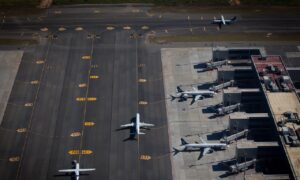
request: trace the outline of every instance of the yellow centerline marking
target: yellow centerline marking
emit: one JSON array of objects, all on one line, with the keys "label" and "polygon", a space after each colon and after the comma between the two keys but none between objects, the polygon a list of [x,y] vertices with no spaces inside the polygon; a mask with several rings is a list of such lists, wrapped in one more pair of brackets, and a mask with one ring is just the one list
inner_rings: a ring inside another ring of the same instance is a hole
[{"label": "yellow centerline marking", "polygon": [[148,30],[149,28],[149,26],[142,26],[141,29],[144,30]]},{"label": "yellow centerline marking", "polygon": [[39,81],[38,80],[34,80],[30,82],[30,84],[35,85],[39,83]]},{"label": "yellow centerline marking", "polygon": [[49,31],[48,30],[48,28],[46,27],[44,27],[39,30],[43,32]]},{"label": "yellow centerline marking", "polygon": [[29,107],[33,106],[33,103],[25,103],[24,105],[25,107]]},{"label": "yellow centerline marking", "polygon": [[81,136],[81,132],[74,132],[69,135],[72,137],[77,137]]},{"label": "yellow centerline marking", "polygon": [[85,123],[84,121],[84,126],[94,126],[95,124],[95,123],[90,121],[86,121]]},{"label": "yellow centerline marking", "polygon": [[126,30],[130,30],[132,28],[129,26],[124,26],[123,29]]},{"label": "yellow centerline marking", "polygon": [[147,155],[141,155],[140,158],[140,160],[150,160],[151,158],[151,156]]},{"label": "yellow centerline marking", "polygon": [[98,99],[95,97],[86,97],[88,98],[84,97],[78,97],[77,96],[76,101],[82,102],[83,101],[95,101]]},{"label": "yellow centerline marking", "polygon": [[139,105],[147,105],[149,103],[146,101],[139,101]]},{"label": "yellow centerline marking", "polygon": [[81,27],[77,27],[76,26],[75,31],[82,31],[84,29]]},{"label": "yellow centerline marking", "polygon": [[83,61],[84,60],[91,60],[91,56],[87,55],[81,57]]},{"label": "yellow centerline marking", "polygon": [[64,27],[59,27],[58,30],[62,32],[66,30],[66,28]]},{"label": "yellow centerline marking", "polygon": [[36,64],[44,64],[46,62],[43,60],[38,60],[37,59]]},{"label": "yellow centerline marking", "polygon": [[138,80],[139,83],[143,83],[147,82],[147,80],[142,78]]},{"label": "yellow centerline marking", "polygon": [[89,78],[92,79],[99,79],[99,76],[95,75],[90,75]]},{"label": "yellow centerline marking", "polygon": [[116,28],[112,26],[109,26],[105,28],[108,30],[114,30]]},{"label": "yellow centerline marking", "polygon": [[82,83],[78,85],[78,87],[83,88],[83,87],[87,87],[87,84],[86,83]]},{"label": "yellow centerline marking", "polygon": [[91,150],[69,150],[68,153],[70,155],[89,155],[93,153],[93,151]]},{"label": "yellow centerline marking", "polygon": [[27,129],[25,128],[20,128],[16,130],[18,133],[23,133],[27,131]]},{"label": "yellow centerline marking", "polygon": [[19,162],[20,161],[20,157],[18,156],[14,156],[16,157],[11,157],[8,159],[10,163],[11,162]]}]

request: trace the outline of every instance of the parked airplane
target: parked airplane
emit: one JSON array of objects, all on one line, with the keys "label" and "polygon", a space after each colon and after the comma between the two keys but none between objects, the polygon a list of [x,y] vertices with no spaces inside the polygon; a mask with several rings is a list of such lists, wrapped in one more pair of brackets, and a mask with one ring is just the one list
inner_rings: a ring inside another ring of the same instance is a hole
[{"label": "parked airplane", "polygon": [[[258,161],[257,159],[252,159],[252,160],[244,162],[238,163],[228,166],[228,172],[231,173],[236,173],[243,172],[250,168],[254,166]],[[225,164],[224,164],[225,166],[227,165]]]},{"label": "parked airplane", "polygon": [[232,17],[234,18],[229,19],[225,19],[223,15],[222,14],[220,19],[215,19],[211,22],[214,24],[218,24],[220,29],[222,25],[229,25],[235,22],[236,20],[236,16]]},{"label": "parked airplane", "polygon": [[190,143],[186,142],[182,137],[181,140],[181,145],[178,147],[177,148],[173,148],[174,152],[174,156],[175,155],[180,152],[186,152],[197,151],[201,151],[200,156],[199,154],[198,160],[205,155],[209,153],[211,153],[215,150],[223,150],[227,148],[228,146],[227,144],[223,143],[209,143],[205,142],[200,136],[201,143],[196,142],[194,143]]},{"label": "parked airplane", "polygon": [[75,160],[73,161],[72,162],[72,169],[67,169],[57,170],[60,172],[71,173],[72,176],[76,177],[76,180],[79,180],[80,172],[84,172],[93,171],[97,170],[95,168],[81,169],[79,163],[78,164],[76,160]]},{"label": "parked airplane", "polygon": [[188,90],[186,91],[182,90],[178,85],[177,88],[177,93],[172,95],[171,94],[172,98],[173,99],[178,98],[186,100],[188,98],[193,98],[193,100],[191,104],[192,104],[196,101],[202,99],[206,96],[213,97],[216,93],[214,91],[208,90],[198,90],[197,88],[193,87],[193,90]]},{"label": "parked airplane", "polygon": [[124,128],[126,128],[135,127],[135,131],[134,134],[138,134],[138,135],[142,134],[146,134],[142,132],[141,133],[140,128],[147,127],[153,127],[154,125],[155,124],[150,124],[142,122],[140,122],[140,115],[138,112],[136,115],[135,122],[133,122],[129,124],[122,125],[119,127]]}]

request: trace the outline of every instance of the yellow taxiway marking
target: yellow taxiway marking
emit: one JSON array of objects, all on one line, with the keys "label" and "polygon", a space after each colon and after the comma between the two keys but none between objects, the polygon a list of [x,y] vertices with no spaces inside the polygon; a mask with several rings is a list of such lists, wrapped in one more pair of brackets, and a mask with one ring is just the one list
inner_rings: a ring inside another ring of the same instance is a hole
[{"label": "yellow taxiway marking", "polygon": [[83,88],[83,87],[87,87],[87,84],[86,83],[82,83],[78,85],[78,87]]},{"label": "yellow taxiway marking", "polygon": [[38,60],[37,59],[36,64],[42,64],[46,62],[43,60]]},{"label": "yellow taxiway marking", "polygon": [[146,101],[139,101],[139,105],[147,105],[149,103]]},{"label": "yellow taxiway marking", "polygon": [[94,64],[90,66],[92,67],[90,68],[96,68],[100,67],[96,64]]},{"label": "yellow taxiway marking", "polygon": [[48,28],[46,27],[44,27],[40,29],[43,33],[44,32],[48,31]]},{"label": "yellow taxiway marking", "polygon": [[144,67],[145,67],[145,64],[139,64],[138,66],[139,68]]},{"label": "yellow taxiway marking", "polygon": [[124,26],[123,29],[126,30],[130,30],[132,28],[129,26]]},{"label": "yellow taxiway marking", "polygon": [[86,60],[90,60],[91,58],[91,56],[87,55],[81,57],[83,58],[81,59]]},{"label": "yellow taxiway marking", "polygon": [[149,28],[149,26],[142,26],[141,29],[146,30],[150,29]]},{"label": "yellow taxiway marking", "polygon": [[75,31],[82,31],[84,29],[81,27],[77,27],[76,26]]},{"label": "yellow taxiway marking", "polygon": [[90,75],[90,77],[88,78],[93,79],[99,79],[99,76],[95,75]]},{"label": "yellow taxiway marking", "polygon": [[144,83],[148,81],[145,79],[139,79],[138,82],[140,83]]},{"label": "yellow taxiway marking", "polygon": [[89,155],[93,153],[93,151],[91,150],[70,150],[69,149],[68,154],[73,155]]},{"label": "yellow taxiway marking", "polygon": [[150,160],[151,158],[151,156],[147,155],[141,155],[140,158],[140,160]]},{"label": "yellow taxiway marking", "polygon": [[25,107],[29,107],[33,106],[33,103],[25,103],[24,105]]},{"label": "yellow taxiway marking", "polygon": [[95,10],[92,12],[96,13],[100,13],[100,10]]},{"label": "yellow taxiway marking", "polygon": [[59,27],[58,30],[62,32],[66,30],[66,28],[64,27]]},{"label": "yellow taxiway marking", "polygon": [[108,30],[114,30],[116,28],[112,26],[109,26],[105,28]]},{"label": "yellow taxiway marking", "polygon": [[132,12],[135,13],[139,13],[140,11],[140,9],[133,9]]},{"label": "yellow taxiway marking", "polygon": [[9,158],[9,162],[17,162],[21,159],[20,158],[19,156],[14,156],[16,157],[11,157]]},{"label": "yellow taxiway marking", "polygon": [[20,128],[16,130],[18,133],[23,133],[27,131],[27,129],[25,128]]},{"label": "yellow taxiway marking", "polygon": [[74,132],[69,135],[72,137],[77,137],[81,136],[81,132]]},{"label": "yellow taxiway marking", "polygon": [[55,13],[53,14],[61,14],[63,12],[59,10],[57,10],[53,12]]},{"label": "yellow taxiway marking", "polygon": [[94,126],[95,124],[95,123],[90,121],[86,121],[85,123],[84,121],[84,126]]},{"label": "yellow taxiway marking", "polygon": [[77,96],[76,101],[95,101],[98,99],[95,97],[86,97],[88,98],[84,97],[78,97]]},{"label": "yellow taxiway marking", "polygon": [[30,84],[35,85],[39,83],[39,81],[38,80],[34,80],[30,82]]}]

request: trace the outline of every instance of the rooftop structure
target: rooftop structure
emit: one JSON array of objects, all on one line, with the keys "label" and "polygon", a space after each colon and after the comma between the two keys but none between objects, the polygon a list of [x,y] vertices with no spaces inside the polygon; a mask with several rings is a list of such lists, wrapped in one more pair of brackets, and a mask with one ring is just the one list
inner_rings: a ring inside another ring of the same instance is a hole
[{"label": "rooftop structure", "polygon": [[279,133],[280,133],[280,139],[290,164],[293,175],[296,179],[300,179],[300,144],[299,142],[300,128],[297,114],[300,114],[300,104],[293,84],[280,56],[267,56],[263,57],[259,56],[252,56],[252,60],[256,71],[261,83],[261,87],[264,93],[268,103],[272,117]]}]

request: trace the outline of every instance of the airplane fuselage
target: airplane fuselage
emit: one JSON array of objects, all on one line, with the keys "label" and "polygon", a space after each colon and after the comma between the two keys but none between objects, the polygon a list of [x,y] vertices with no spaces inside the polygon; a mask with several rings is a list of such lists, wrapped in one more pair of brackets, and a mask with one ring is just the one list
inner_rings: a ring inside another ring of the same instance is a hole
[{"label": "airplane fuselage", "polygon": [[201,144],[194,143],[190,143],[192,144],[188,144],[182,145],[180,149],[183,150],[200,150],[204,148],[220,149],[225,149],[227,148],[227,144],[223,143],[199,143]]},{"label": "airplane fuselage", "polygon": [[135,126],[137,135],[138,134],[140,134],[140,115],[138,112],[136,115],[136,125]]},{"label": "airplane fuselage", "polygon": [[186,97],[193,97],[199,95],[209,96],[213,96],[215,93],[213,91],[207,90],[200,90],[196,91],[185,91],[180,93],[181,96]]}]

